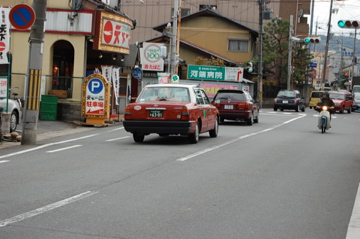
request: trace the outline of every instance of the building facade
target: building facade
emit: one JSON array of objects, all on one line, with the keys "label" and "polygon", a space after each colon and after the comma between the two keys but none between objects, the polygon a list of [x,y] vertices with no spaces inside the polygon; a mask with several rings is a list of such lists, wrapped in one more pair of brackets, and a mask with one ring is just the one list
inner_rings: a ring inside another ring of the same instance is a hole
[{"label": "building facade", "polygon": [[[99,71],[105,66],[119,70],[121,90],[119,95],[113,95],[111,99],[114,103],[120,98],[121,104],[112,104],[112,114],[118,114],[120,109],[125,107],[127,96],[127,86],[131,84],[131,73],[127,68],[134,66],[134,60],[130,53],[130,43],[131,33],[135,26],[135,21],[123,13],[117,11],[119,5],[113,1],[81,0],[64,1],[48,0],[46,12],[45,30],[42,49],[43,58],[40,95],[56,95],[59,99],[59,110],[63,113],[59,116],[68,119],[75,116],[76,120],[82,120],[80,111],[83,94],[82,84],[87,75]],[[10,30],[11,74],[11,86],[19,88],[18,93],[22,99],[25,95],[25,82],[28,69],[29,53],[29,37],[31,28],[23,30],[11,26]],[[33,0],[4,0],[1,4],[5,7],[11,8],[20,3],[32,6]]]},{"label": "building facade", "polygon": [[[132,42],[141,41],[161,36],[161,34],[153,29],[153,27],[172,20],[174,5],[174,1],[144,0],[127,0],[121,2],[120,9],[134,18],[137,22],[137,26],[133,33]],[[192,14],[206,7],[211,7],[222,15],[251,29],[259,31],[259,1],[247,0],[232,0],[228,1],[210,0],[200,0],[184,1],[178,0],[180,9],[179,13],[181,17]],[[307,21],[307,15],[310,14],[310,1],[306,0],[282,0],[276,1],[262,0],[263,4],[264,20],[266,24],[266,19],[279,18],[290,20],[290,15],[294,16],[294,35],[299,36],[306,36],[310,30]]]}]

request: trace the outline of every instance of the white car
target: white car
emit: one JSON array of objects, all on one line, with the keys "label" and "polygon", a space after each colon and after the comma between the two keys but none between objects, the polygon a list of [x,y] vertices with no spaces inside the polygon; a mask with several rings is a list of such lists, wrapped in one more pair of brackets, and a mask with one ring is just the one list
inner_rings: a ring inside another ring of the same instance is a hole
[{"label": "white car", "polygon": [[[8,99],[8,112],[11,113],[10,120],[10,132],[12,132],[16,130],[17,126],[20,122],[21,116],[21,108],[20,101],[12,99]],[[4,99],[0,99],[0,114],[2,114],[6,109],[6,105],[7,101],[6,98]]]}]

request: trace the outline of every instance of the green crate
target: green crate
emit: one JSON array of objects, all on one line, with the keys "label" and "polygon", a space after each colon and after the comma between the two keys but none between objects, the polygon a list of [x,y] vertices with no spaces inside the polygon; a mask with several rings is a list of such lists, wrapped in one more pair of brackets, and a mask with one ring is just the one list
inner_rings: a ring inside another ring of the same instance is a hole
[{"label": "green crate", "polygon": [[40,120],[44,120],[53,121],[57,120],[57,113],[51,112],[40,112]]},{"label": "green crate", "polygon": [[58,99],[58,97],[53,95],[41,95],[41,102],[48,103],[57,103]]},{"label": "green crate", "polygon": [[55,103],[51,103],[41,102],[40,105],[40,113],[41,111],[48,112],[57,112],[57,103],[53,104]]}]

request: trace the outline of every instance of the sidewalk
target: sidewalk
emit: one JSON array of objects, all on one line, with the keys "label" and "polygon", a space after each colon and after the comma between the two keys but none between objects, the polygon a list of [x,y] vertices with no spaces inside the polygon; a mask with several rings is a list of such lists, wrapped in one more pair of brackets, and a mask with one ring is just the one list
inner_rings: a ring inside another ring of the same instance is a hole
[{"label": "sidewalk", "polygon": [[[55,137],[87,131],[94,129],[95,126],[88,125],[84,125],[80,122],[73,122],[55,121],[51,121],[39,120],[37,124],[37,141]],[[0,149],[6,148],[18,145],[21,145],[21,142],[11,141],[2,139],[0,145]],[[122,123],[123,119],[123,114],[119,117],[109,122],[109,125]],[[22,126],[20,123],[17,127],[16,131],[21,137]]]}]

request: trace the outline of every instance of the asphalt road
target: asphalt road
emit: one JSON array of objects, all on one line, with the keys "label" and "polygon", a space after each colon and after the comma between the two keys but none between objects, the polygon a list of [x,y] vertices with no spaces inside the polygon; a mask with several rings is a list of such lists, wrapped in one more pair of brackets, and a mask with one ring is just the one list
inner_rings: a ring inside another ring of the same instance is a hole
[{"label": "asphalt road", "polygon": [[146,136],[144,143],[135,143],[129,133],[125,132],[120,122],[108,127],[94,128],[40,140],[37,146],[17,146],[0,149],[0,238],[130,238],[134,239],[153,238],[244,238],[329,239],[350,238],[348,229],[355,211],[354,206],[360,179],[360,152],[358,137],[360,113],[338,114],[332,119],[332,128],[323,135],[316,127],[317,119],[315,110],[296,113],[292,111],[276,112],[264,109],[261,113],[259,123],[252,126],[231,122],[221,124],[218,138],[210,138],[208,134],[201,135],[198,145],[189,144],[186,137],[160,137],[156,135]]}]

